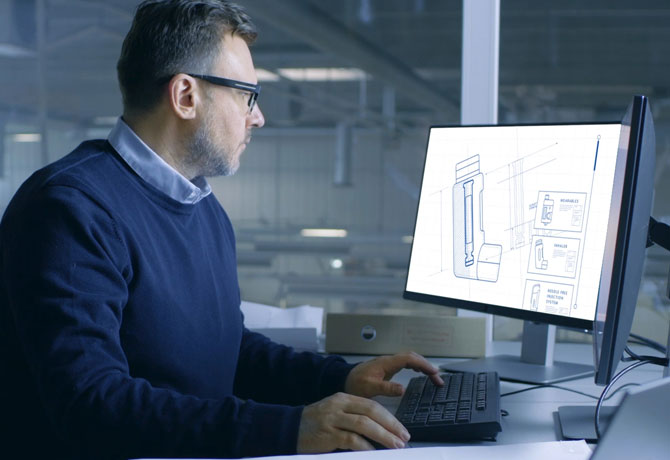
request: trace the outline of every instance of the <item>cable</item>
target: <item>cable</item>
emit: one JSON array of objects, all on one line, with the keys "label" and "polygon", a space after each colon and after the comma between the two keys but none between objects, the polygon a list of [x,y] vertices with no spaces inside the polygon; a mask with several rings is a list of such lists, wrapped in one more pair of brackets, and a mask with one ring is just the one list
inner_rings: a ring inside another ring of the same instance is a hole
[{"label": "cable", "polygon": [[522,389],[502,394],[501,393],[501,397],[509,396],[520,393],[533,390],[545,388],[554,388],[575,393],[594,399],[596,399],[599,397],[593,395],[576,390],[551,384],[540,384],[542,385],[537,385]]},{"label": "cable", "polygon": [[[634,333],[630,333],[629,336],[639,342],[636,342],[642,345],[645,345],[661,353],[666,354],[667,351],[665,346],[657,342],[639,335]],[[635,343],[634,341],[628,341]]]},{"label": "cable", "polygon": [[[668,357],[663,357],[644,355],[638,355],[627,346],[623,349],[630,358],[622,358],[622,361],[637,361],[630,365],[615,375],[603,391],[597,403],[596,408],[594,424],[597,438],[601,438],[600,427],[600,413],[603,402],[609,398],[606,396],[611,387],[624,375],[630,371],[645,364],[655,364],[664,367],[668,367],[669,361]],[[658,343],[635,334],[630,334],[630,336],[648,346],[665,354],[667,350]],[[620,390],[623,387],[619,387],[615,392]]]},{"label": "cable", "polygon": [[631,350],[627,345],[624,350],[626,354],[628,354],[630,358],[626,358],[622,357],[622,361],[626,361],[633,360],[639,361],[643,359],[642,358]]},{"label": "cable", "polygon": [[[552,384],[542,384],[506,393],[499,395],[502,397],[508,396],[528,391],[544,388],[553,388],[574,393],[582,395],[592,399],[597,399],[601,397],[597,395],[593,395],[566,387],[561,386]],[[618,388],[607,397],[605,398],[605,402],[613,397],[620,391],[628,387],[633,386],[637,386],[640,384],[632,383],[628,383]]]},{"label": "cable", "polygon": [[668,366],[668,358],[655,356],[645,355],[638,355],[632,351],[628,346],[624,350],[631,358],[622,358],[621,360],[625,362],[635,361],[639,361],[643,360],[648,361],[651,363],[666,367]]},{"label": "cable", "polygon": [[600,413],[602,404],[606,399],[606,395],[610,388],[624,375],[630,371],[645,364],[655,363],[651,360],[645,360],[647,359],[632,364],[625,368],[614,376],[609,384],[606,386],[601,395],[596,406],[595,417],[595,427],[596,437],[599,438],[601,437],[600,426]]},{"label": "cable", "polygon": [[626,342],[630,345],[635,345],[648,346],[659,352],[663,352],[662,350],[655,348],[657,347],[652,347],[647,343],[646,342],[633,339],[630,339]]}]

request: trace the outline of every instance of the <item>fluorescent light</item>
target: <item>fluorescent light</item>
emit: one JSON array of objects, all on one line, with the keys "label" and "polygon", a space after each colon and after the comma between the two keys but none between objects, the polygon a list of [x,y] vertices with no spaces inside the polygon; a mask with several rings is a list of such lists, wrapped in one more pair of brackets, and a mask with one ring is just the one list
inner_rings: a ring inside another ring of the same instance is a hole
[{"label": "fluorescent light", "polygon": [[9,137],[15,142],[19,143],[23,143],[40,142],[41,140],[41,134],[37,133],[18,133],[13,135]]},{"label": "fluorescent light", "polygon": [[402,242],[407,244],[411,244],[413,241],[413,236],[411,235],[407,235],[402,237]]},{"label": "fluorescent light", "polygon": [[277,72],[285,78],[296,81],[311,81],[315,82],[330,81],[358,81],[366,78],[366,73],[360,69],[354,68],[280,68]]},{"label": "fluorescent light", "polygon": [[306,237],[314,237],[337,238],[342,238],[347,236],[347,231],[343,229],[312,228],[306,228],[301,230],[301,236]]},{"label": "fluorescent light", "polygon": [[272,72],[262,68],[256,68],[256,72],[257,80],[260,82],[271,82],[278,81],[280,80],[280,76],[275,73]]},{"label": "fluorescent light", "polygon": [[343,265],[343,261],[341,259],[337,258],[336,259],[332,259],[330,262],[331,267],[334,269],[341,269]]},{"label": "fluorescent light", "polygon": [[30,57],[35,56],[35,51],[8,43],[0,43],[0,56],[7,57]]}]

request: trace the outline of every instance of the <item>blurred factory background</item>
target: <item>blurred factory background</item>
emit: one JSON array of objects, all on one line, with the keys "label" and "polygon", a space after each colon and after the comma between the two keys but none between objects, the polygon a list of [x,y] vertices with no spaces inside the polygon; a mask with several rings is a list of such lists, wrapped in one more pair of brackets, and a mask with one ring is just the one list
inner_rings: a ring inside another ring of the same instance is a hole
[{"label": "blurred factory background", "polygon": [[[244,300],[283,306],[311,304],[336,312],[364,309],[442,311],[446,309],[402,301],[402,297],[421,179],[428,126],[436,124],[456,124],[460,121],[462,21],[464,0],[238,0],[249,11],[260,32],[252,51],[263,90],[259,102],[267,121],[265,127],[255,132],[236,176],[210,179],[214,192],[231,217],[237,233],[240,283]],[[666,0],[624,1],[620,0],[502,0],[500,18],[499,123],[619,120],[634,93],[650,97],[656,125],[657,155],[655,216],[670,222],[670,2]],[[122,110],[116,75],[116,62],[138,0],[0,0],[0,213],[20,185],[33,171],[71,151],[83,139],[105,137]],[[648,335],[664,342],[667,332],[668,306],[665,295],[670,257],[652,248],[649,253],[637,324]],[[514,336],[520,329],[520,321],[496,318],[496,337]]]}]

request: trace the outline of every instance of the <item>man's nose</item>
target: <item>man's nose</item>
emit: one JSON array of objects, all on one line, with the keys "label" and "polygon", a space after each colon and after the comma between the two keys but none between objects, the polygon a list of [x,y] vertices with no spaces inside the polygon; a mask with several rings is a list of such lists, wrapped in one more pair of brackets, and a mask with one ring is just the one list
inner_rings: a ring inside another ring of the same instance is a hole
[{"label": "man's nose", "polygon": [[263,127],[265,123],[265,119],[263,114],[258,104],[255,104],[250,115],[250,126],[258,128]]}]

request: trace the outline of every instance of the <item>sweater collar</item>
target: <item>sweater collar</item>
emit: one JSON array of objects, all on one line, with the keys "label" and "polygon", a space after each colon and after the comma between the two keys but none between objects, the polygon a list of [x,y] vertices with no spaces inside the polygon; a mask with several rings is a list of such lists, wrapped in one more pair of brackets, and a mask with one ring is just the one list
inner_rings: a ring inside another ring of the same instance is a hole
[{"label": "sweater collar", "polygon": [[119,117],[115,126],[107,137],[110,143],[132,170],[148,183],[171,198],[183,204],[195,204],[211,193],[211,188],[204,177],[199,176],[190,181],[173,168],[157,154]]}]

